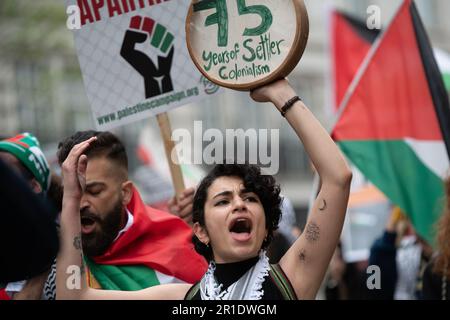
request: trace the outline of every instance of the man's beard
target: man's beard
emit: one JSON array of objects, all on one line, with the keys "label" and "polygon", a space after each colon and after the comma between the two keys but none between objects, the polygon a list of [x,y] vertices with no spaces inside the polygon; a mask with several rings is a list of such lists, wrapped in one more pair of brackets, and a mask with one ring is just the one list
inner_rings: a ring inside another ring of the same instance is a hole
[{"label": "man's beard", "polygon": [[110,246],[113,242],[121,228],[122,214],[123,207],[121,198],[117,202],[113,207],[105,216],[106,217],[102,219],[87,210],[81,210],[81,217],[88,217],[96,221],[98,230],[86,235],[82,234],[82,241],[83,253],[88,257],[94,257],[102,255]]}]

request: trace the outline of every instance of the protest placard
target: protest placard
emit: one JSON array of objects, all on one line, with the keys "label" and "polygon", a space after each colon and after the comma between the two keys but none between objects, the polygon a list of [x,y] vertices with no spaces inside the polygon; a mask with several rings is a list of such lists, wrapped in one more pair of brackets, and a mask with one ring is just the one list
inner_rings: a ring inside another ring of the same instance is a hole
[{"label": "protest placard", "polygon": [[219,92],[220,88],[201,75],[191,60],[186,45],[184,26],[189,2],[184,0],[67,0],[68,9],[76,7],[80,27],[74,30],[75,44],[83,77],[86,92],[91,108],[96,127],[100,130],[106,130],[157,115],[175,190],[178,195],[185,188],[180,167],[172,161],[171,156],[174,144],[171,138],[170,122],[166,112],[174,108],[194,102]]},{"label": "protest placard", "polygon": [[201,1],[193,0],[186,21],[186,36],[189,52],[198,69],[211,81],[222,86],[238,90],[250,90],[287,76],[295,67],[301,58],[306,46],[309,32],[309,25],[307,13],[303,0],[205,0]]},{"label": "protest placard", "polygon": [[68,0],[68,6],[78,6],[80,16],[81,28],[74,30],[75,43],[86,91],[97,129],[105,130],[150,117],[198,100],[219,92],[220,88],[204,78],[194,65],[188,53],[185,37],[185,21],[190,1],[182,0],[116,0],[112,1],[100,0]]}]

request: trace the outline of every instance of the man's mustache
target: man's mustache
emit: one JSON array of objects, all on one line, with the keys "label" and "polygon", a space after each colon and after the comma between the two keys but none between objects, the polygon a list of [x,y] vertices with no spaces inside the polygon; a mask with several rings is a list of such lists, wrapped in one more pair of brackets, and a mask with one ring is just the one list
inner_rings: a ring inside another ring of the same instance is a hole
[{"label": "man's mustache", "polygon": [[80,210],[80,218],[83,219],[90,219],[94,221],[101,222],[102,220],[99,216],[93,213],[86,208],[87,209],[84,209]]}]

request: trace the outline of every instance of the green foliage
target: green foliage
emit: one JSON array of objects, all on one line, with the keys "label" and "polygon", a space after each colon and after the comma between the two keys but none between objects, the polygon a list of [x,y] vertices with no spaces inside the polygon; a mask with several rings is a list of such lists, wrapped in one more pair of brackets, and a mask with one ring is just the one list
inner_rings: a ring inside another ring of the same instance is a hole
[{"label": "green foliage", "polygon": [[64,1],[58,0],[40,0],[36,1],[24,0],[0,0],[0,33],[1,45],[0,58],[7,58],[17,60],[25,59],[36,60],[40,60],[52,55],[67,54],[74,55],[73,38],[70,31],[66,27],[66,10]]}]

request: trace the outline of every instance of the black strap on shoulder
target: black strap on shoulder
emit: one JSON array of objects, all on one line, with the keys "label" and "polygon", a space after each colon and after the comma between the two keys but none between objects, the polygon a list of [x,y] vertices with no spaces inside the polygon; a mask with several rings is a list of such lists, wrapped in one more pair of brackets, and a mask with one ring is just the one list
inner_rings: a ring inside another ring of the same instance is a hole
[{"label": "black strap on shoulder", "polygon": [[289,280],[281,268],[278,264],[271,264],[271,268],[270,269],[269,274],[275,284],[276,285],[283,296],[285,301],[286,300],[298,300],[295,291],[292,286]]},{"label": "black strap on shoulder", "polygon": [[197,282],[190,288],[186,294],[185,299],[186,300],[193,300],[194,296],[199,292],[200,286],[200,282]]}]

